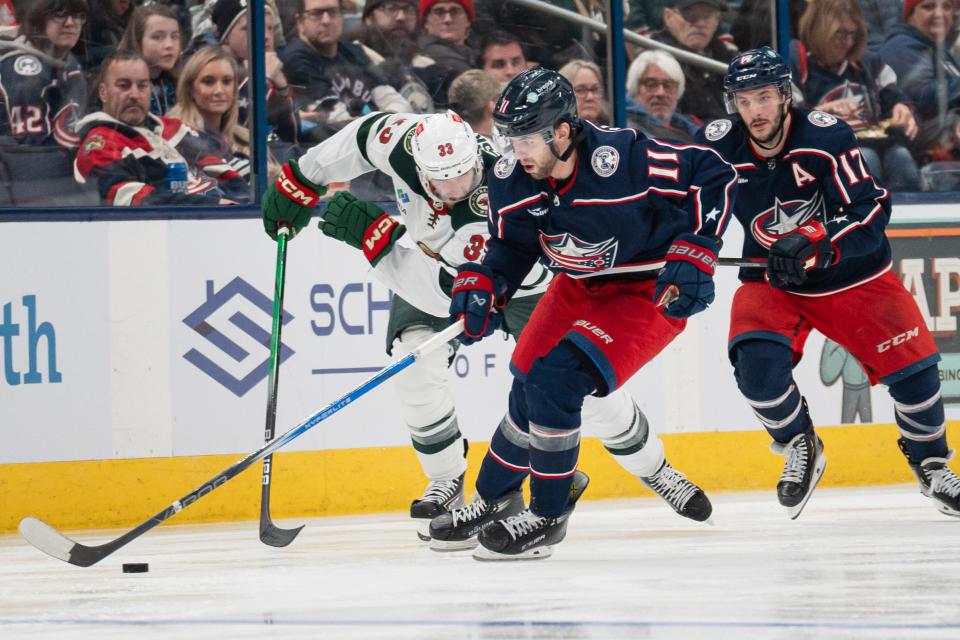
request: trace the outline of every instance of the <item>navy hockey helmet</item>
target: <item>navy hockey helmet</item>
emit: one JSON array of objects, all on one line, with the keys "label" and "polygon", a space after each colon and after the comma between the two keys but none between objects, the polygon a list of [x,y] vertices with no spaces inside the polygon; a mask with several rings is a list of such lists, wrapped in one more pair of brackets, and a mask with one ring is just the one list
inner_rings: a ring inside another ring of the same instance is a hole
[{"label": "navy hockey helmet", "polygon": [[730,61],[723,85],[724,91],[723,97],[727,113],[732,114],[737,112],[734,97],[736,92],[772,85],[776,85],[785,100],[792,99],[792,74],[788,66],[777,52],[768,46],[745,51],[738,54]]},{"label": "navy hockey helmet", "polygon": [[503,154],[507,155],[509,147],[508,139],[523,137],[542,132],[545,143],[552,143],[554,126],[566,121],[576,134],[581,129],[575,94],[571,82],[555,71],[541,67],[536,67],[523,72],[512,79],[505,87],[494,108],[494,139]]}]

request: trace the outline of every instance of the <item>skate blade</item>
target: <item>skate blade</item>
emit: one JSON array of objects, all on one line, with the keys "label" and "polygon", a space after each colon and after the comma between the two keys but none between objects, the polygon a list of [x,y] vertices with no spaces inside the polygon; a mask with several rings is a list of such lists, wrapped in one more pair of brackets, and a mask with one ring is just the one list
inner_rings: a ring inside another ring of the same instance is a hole
[{"label": "skate blade", "polygon": [[938,510],[945,515],[957,518],[960,518],[960,511],[953,509],[947,505],[935,499],[931,498],[936,505]]},{"label": "skate blade", "polygon": [[488,549],[482,546],[478,546],[473,552],[472,557],[478,561],[511,561],[534,560],[546,559],[553,555],[553,546],[547,546],[540,547],[518,554],[502,554]]},{"label": "skate blade", "polygon": [[475,537],[467,540],[457,541],[445,541],[434,539],[430,540],[429,548],[434,551],[441,552],[448,552],[474,549],[478,544],[477,538]]},{"label": "skate blade", "polygon": [[817,459],[814,470],[814,476],[811,482],[811,487],[801,502],[794,506],[786,509],[791,520],[796,520],[799,516],[815,490],[825,470],[826,460],[826,456],[821,454]]},{"label": "skate blade", "polygon": [[430,542],[431,538],[429,534],[429,527],[431,520],[424,518],[416,519],[417,525],[417,535],[420,540],[424,542]]},{"label": "skate blade", "polygon": [[715,521],[714,520],[711,515],[711,518],[710,516],[705,520],[701,522],[712,527],[716,527],[717,526]]}]

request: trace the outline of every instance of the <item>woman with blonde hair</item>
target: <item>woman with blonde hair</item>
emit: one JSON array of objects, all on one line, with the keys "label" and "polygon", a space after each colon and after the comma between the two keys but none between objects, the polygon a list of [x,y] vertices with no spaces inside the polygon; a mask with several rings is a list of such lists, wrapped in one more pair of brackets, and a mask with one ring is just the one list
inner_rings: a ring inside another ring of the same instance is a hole
[{"label": "woman with blonde hair", "polygon": [[228,159],[230,167],[246,180],[250,173],[250,135],[248,130],[238,123],[239,106],[237,85],[238,69],[234,58],[221,48],[205,47],[195,52],[188,60],[181,71],[176,92],[176,104],[167,115],[180,120],[197,130],[203,142],[209,146],[212,154]]},{"label": "woman with blonde hair", "polygon": [[599,66],[591,61],[580,59],[573,59],[557,71],[572,84],[575,92],[579,118],[595,124],[603,125],[610,124],[603,83],[603,73]]},{"label": "woman with blonde hair", "polygon": [[150,111],[155,115],[166,115],[176,102],[176,87],[183,46],[178,16],[174,8],[161,4],[151,4],[137,7],[132,14],[123,37],[117,47],[118,51],[132,51],[140,54],[148,64],[152,86],[150,105]]}]

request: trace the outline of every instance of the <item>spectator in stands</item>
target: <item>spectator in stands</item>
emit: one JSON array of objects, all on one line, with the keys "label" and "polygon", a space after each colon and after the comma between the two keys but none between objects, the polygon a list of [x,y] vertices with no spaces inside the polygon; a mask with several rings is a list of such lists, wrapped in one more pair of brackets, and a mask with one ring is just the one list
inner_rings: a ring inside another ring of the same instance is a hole
[{"label": "spectator in stands", "polygon": [[[794,52],[791,57],[794,84],[800,89],[805,106],[836,115],[852,127],[860,139],[862,155],[871,173],[880,179],[883,185],[894,191],[915,191],[919,189],[919,170],[910,152],[902,142],[914,139],[917,129],[910,103],[897,84],[897,76],[877,55],[866,51],[867,31],[858,0],[817,0],[807,6],[799,25],[800,41],[794,43]],[[887,126],[880,128],[880,121],[888,119],[892,134],[888,136]]]},{"label": "spectator in stands", "polygon": [[420,40],[420,49],[423,54],[428,56],[447,69],[450,81],[465,71],[475,67],[477,52],[466,43],[475,15],[474,0],[419,0],[419,17],[425,33]]},{"label": "spectator in stands", "polygon": [[[296,142],[298,138],[299,123],[295,112],[292,93],[280,59],[276,52],[273,37],[276,18],[272,4],[267,3],[265,7],[264,16],[265,37],[264,58],[267,87],[266,97],[267,121],[278,139],[289,142]],[[220,46],[233,57],[240,75],[238,79],[239,108],[238,121],[249,128],[250,111],[247,107],[248,87],[247,67],[249,63],[248,12],[246,0],[217,0],[211,9],[211,20]]]},{"label": "spectator in stands", "polygon": [[599,125],[605,125],[610,123],[605,96],[602,71],[597,64],[587,60],[576,59],[569,62],[559,69],[559,73],[567,79],[573,86],[576,98],[578,114],[580,118]]},{"label": "spectator in stands", "polygon": [[513,34],[503,31],[494,31],[480,38],[479,51],[479,67],[504,84],[510,81],[517,75],[529,67],[520,39]]},{"label": "spectator in stands", "polygon": [[466,71],[453,81],[448,92],[450,108],[462,117],[471,127],[473,131],[492,139],[493,131],[493,108],[502,91],[503,84],[483,70],[475,69]]},{"label": "spectator in stands", "polygon": [[151,82],[150,112],[156,115],[164,115],[174,106],[176,99],[176,86],[182,50],[181,32],[177,12],[174,8],[160,4],[138,6],[132,14],[126,30],[117,50],[134,52],[140,54],[149,66]]},{"label": "spectator in stands", "polygon": [[349,37],[364,47],[364,52],[381,72],[410,104],[414,113],[426,113],[434,111],[434,98],[445,92],[446,72],[433,59],[419,53],[417,6],[416,0],[368,0],[364,6],[361,28]]},{"label": "spectator in stands", "polygon": [[[562,17],[552,15],[535,8],[528,7],[509,0],[483,0],[476,3],[476,16],[471,28],[471,40],[495,31],[505,30],[515,35],[522,41],[526,60],[530,63],[556,69],[567,61],[573,59],[590,57],[591,53],[581,42],[584,34],[581,26]],[[551,0],[552,5],[592,18],[592,10],[596,5],[596,0]]]},{"label": "spectator in stands", "polygon": [[686,141],[692,141],[695,134],[702,124],[689,117],[677,112],[677,105],[685,90],[685,78],[679,63],[671,54],[661,50],[648,50],[639,55],[631,64],[627,72],[626,87],[628,98],[627,111],[628,125],[636,128],[653,137]]},{"label": "spectator in stands", "polygon": [[[771,9],[776,4],[768,0],[743,0],[734,19],[729,28],[729,35],[736,47],[742,51],[766,46],[770,46],[774,43]],[[788,0],[788,32],[791,40],[797,38],[797,25],[807,3],[807,0]]]},{"label": "spectator in stands", "polygon": [[[726,10],[726,5],[720,0],[667,0],[663,13],[664,29],[651,36],[658,41],[725,63],[730,61],[736,49],[717,36],[721,10]],[[727,113],[722,99],[724,73],[708,71],[688,63],[681,63],[685,78],[686,91],[679,104],[680,112],[705,120],[726,117]]]},{"label": "spectator in stands", "polygon": [[33,145],[59,145],[68,149],[76,148],[79,141],[73,127],[86,102],[86,85],[79,62],[70,52],[78,41],[87,16],[87,6],[84,0],[36,0],[29,7],[20,26],[20,34],[13,40],[0,41],[0,51],[4,54],[0,62],[0,135],[11,136],[16,142]]},{"label": "spectator in stands", "polygon": [[372,110],[399,112],[411,112],[410,104],[381,75],[371,68],[371,62],[360,46],[341,38],[343,31],[342,9],[338,0],[298,0],[298,36],[291,39],[281,55],[285,72],[292,83],[305,87],[304,106],[307,110],[321,109],[325,122],[341,124]]},{"label": "spectator in stands", "polygon": [[[892,29],[900,20],[903,13],[903,0],[859,0],[867,29],[867,47],[869,51],[877,52]],[[799,25],[799,18],[793,23]]]},{"label": "spectator in stands", "polygon": [[78,124],[82,141],[75,160],[75,174],[80,184],[95,179],[104,204],[116,206],[187,204],[235,204],[249,199],[247,184],[223,157],[210,153],[196,131],[179,120],[155,115],[150,112],[151,79],[148,65],[140,54],[130,51],[119,51],[106,59],[102,65],[98,93],[104,110],[86,116]]},{"label": "spectator in stands", "polygon": [[900,86],[917,109],[921,120],[929,122],[941,116],[941,104],[947,108],[960,107],[960,66],[947,49],[946,39],[955,24],[952,0],[905,0],[903,8],[903,22],[893,27],[880,50],[881,59],[895,71]]},{"label": "spectator in stands", "polygon": [[205,47],[194,53],[186,62],[181,72],[177,89],[177,103],[167,116],[179,120],[196,130],[213,154],[227,159],[230,165],[244,180],[249,180],[250,168],[250,132],[238,122],[238,68],[234,59],[225,49]]},{"label": "spectator in stands", "polygon": [[640,34],[645,35],[663,28],[662,12],[667,0],[627,0],[627,14],[624,20],[625,27]]},{"label": "spectator in stands", "polygon": [[83,61],[84,68],[88,71],[94,71],[98,69],[104,58],[116,50],[122,38],[134,9],[134,4],[132,0],[90,0],[90,10],[84,35],[76,50]]}]

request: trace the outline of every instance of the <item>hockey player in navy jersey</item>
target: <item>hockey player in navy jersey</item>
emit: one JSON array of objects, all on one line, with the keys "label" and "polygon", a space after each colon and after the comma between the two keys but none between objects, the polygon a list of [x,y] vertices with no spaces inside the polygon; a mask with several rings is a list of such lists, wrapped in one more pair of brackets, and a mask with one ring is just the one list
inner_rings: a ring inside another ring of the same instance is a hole
[{"label": "hockey player in navy jersey", "polygon": [[[825,459],[822,441],[815,433],[807,406],[791,374],[811,330],[816,329],[845,348],[861,362],[872,384],[885,383],[895,403],[895,416],[901,436],[898,442],[924,493],[947,515],[960,516],[960,479],[946,466],[952,452],[947,449],[944,412],[937,367],[940,356],[916,304],[892,270],[891,249],[884,230],[890,216],[889,193],[870,176],[851,128],[831,114],[793,107],[791,73],[777,53],[767,47],[740,53],[731,61],[724,85],[726,106],[732,118],[713,121],[698,134],[698,140],[716,149],[737,167],[741,186],[734,213],[745,229],[743,257],[767,259],[766,269],[742,269],[731,313],[729,352],[739,388],[774,441],[773,449],[787,457],[777,488],[778,499],[793,519],[799,515],[824,471]],[[910,336],[910,340],[894,341],[900,335]]]},{"label": "hockey player in navy jersey", "polygon": [[[433,520],[429,531],[436,539],[458,529],[479,531],[478,559],[546,558],[565,534],[569,516],[589,479],[577,469],[582,407],[586,396],[612,394],[681,332],[689,316],[706,308],[714,299],[713,273],[721,234],[730,219],[737,172],[716,153],[704,147],[661,143],[629,129],[602,129],[577,118],[575,94],[569,82],[554,71],[538,68],[521,73],[507,85],[494,110],[495,137],[504,155],[489,174],[489,241],[483,262],[460,264],[451,297],[451,316],[466,321],[462,341],[471,343],[491,334],[500,322],[499,314],[538,259],[556,274],[525,328],[512,355],[513,384],[506,414],[495,432],[480,471],[475,503]],[[511,503],[528,474],[532,499],[528,508],[513,516],[503,506]],[[668,296],[672,302],[661,307],[654,302]]]}]

